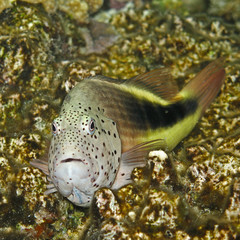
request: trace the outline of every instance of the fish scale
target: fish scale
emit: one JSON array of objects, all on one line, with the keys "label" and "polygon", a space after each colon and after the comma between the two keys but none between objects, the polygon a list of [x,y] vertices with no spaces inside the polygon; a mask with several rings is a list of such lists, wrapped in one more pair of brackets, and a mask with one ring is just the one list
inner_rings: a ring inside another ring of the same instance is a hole
[{"label": "fish scale", "polygon": [[205,68],[179,92],[176,84],[172,79],[168,69],[163,68],[151,71],[127,80],[119,80],[101,76],[90,77],[78,83],[69,93],[64,100],[59,116],[52,122],[52,130],[53,134],[49,150],[48,163],[40,160],[34,160],[31,164],[46,173],[50,182],[46,193],[58,191],[76,205],[85,207],[89,206],[95,191],[102,187],[108,187],[116,189],[131,182],[131,173],[134,168],[146,165],[146,157],[149,151],[159,149],[165,149],[172,150],[194,127],[199,119],[218,93],[224,81],[225,73],[223,66],[223,59],[220,58],[210,64]]}]

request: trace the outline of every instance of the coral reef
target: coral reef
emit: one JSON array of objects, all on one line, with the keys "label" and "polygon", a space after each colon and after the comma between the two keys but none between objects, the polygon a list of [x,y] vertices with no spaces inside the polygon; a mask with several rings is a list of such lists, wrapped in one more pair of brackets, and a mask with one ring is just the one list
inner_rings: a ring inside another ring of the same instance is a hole
[{"label": "coral reef", "polygon": [[[236,204],[234,209],[232,209],[232,201],[239,205],[239,174],[234,175],[234,169],[232,169],[233,178],[230,178],[228,182],[218,179],[223,177],[212,168],[206,167],[197,172],[194,165],[192,165],[185,169],[184,174],[181,168],[175,166],[182,164],[175,155],[170,154],[170,158],[162,151],[150,152],[148,168],[135,169],[133,173],[134,184],[122,188],[118,192],[114,193],[109,189],[102,189],[97,191],[93,202],[91,226],[86,234],[84,239],[96,239],[98,235],[102,239],[108,239],[109,235],[113,239],[165,239],[169,238],[182,239],[204,239],[209,237],[235,239],[239,236],[239,221],[238,219],[240,212]],[[192,174],[193,174],[202,180],[196,181]],[[200,187],[198,182],[202,182]],[[237,164],[237,158],[234,163]]]},{"label": "coral reef", "polygon": [[[156,1],[145,3],[142,8],[136,9],[133,4],[128,4],[119,11],[108,9],[101,13],[116,30],[101,35],[91,25],[97,19],[92,19],[91,14],[99,10],[104,1],[68,1],[68,4],[85,4],[86,11],[75,10],[66,5],[62,4],[63,9],[59,10],[60,1],[35,1],[22,2],[5,0],[0,3],[0,172],[0,239],[77,239],[81,238],[94,239],[99,235],[103,239],[161,239],[167,238],[184,239],[224,239],[237,239],[240,235],[239,208],[240,190],[240,140],[240,99],[239,95],[240,83],[239,19],[237,9],[229,11],[225,8],[220,10],[220,4],[212,0],[209,7],[204,5],[202,9],[209,14],[194,14],[197,9],[184,6],[176,14],[171,11],[169,1]],[[132,176],[134,183],[114,192],[109,189],[102,189],[97,192],[90,210],[76,207],[58,194],[45,195],[47,180],[43,173],[28,164],[34,158],[46,158],[47,147],[50,136],[50,123],[57,114],[65,95],[77,82],[86,77],[97,74],[106,75],[110,77],[129,78],[145,71],[162,66],[171,67],[173,76],[178,82],[180,88],[210,61],[220,56],[225,56],[227,77],[221,92],[191,134],[171,153],[156,152],[150,153],[147,167],[134,169]],[[185,1],[174,1],[177,7]],[[222,1],[226,6],[230,6],[229,1]],[[112,43],[102,46],[101,41]]]},{"label": "coral reef", "polygon": [[[74,19],[80,23],[88,23],[89,21],[90,15],[96,12],[101,8],[103,4],[103,0],[70,0],[66,1],[62,0],[49,0],[47,1],[43,0],[23,0],[21,1],[26,2],[34,4],[43,4],[44,7],[47,12],[52,13],[53,13],[60,10],[60,11],[64,12]],[[12,6],[18,2],[19,1],[13,0],[4,0],[0,5],[0,12],[4,10],[4,9]]]}]

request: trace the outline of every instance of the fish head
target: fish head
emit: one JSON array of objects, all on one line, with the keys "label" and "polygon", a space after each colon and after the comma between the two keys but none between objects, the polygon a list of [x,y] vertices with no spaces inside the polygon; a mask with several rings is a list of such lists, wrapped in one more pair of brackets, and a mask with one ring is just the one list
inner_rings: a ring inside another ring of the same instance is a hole
[{"label": "fish head", "polygon": [[54,120],[52,124],[52,137],[49,152],[49,168],[50,178],[58,191],[76,205],[83,206],[89,206],[93,195],[96,190],[102,187],[111,187],[115,178],[119,167],[121,152],[121,143],[115,122],[98,113],[98,114],[81,112],[76,110],[72,110],[68,111],[62,111],[59,117]]}]

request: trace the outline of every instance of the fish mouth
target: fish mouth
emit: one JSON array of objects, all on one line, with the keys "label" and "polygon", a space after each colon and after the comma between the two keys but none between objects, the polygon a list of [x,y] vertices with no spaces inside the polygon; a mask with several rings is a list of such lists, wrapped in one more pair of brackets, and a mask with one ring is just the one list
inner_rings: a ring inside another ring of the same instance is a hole
[{"label": "fish mouth", "polygon": [[83,162],[81,159],[73,158],[66,158],[68,159],[61,160],[61,163],[74,162],[72,161]]}]

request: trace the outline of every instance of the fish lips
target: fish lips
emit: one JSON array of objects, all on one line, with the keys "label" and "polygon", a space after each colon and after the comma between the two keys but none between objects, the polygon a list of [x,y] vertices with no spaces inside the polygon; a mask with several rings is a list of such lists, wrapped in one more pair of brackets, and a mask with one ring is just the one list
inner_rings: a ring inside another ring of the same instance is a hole
[{"label": "fish lips", "polygon": [[84,193],[84,192],[88,191],[89,186],[89,178],[88,178],[90,166],[86,163],[84,163],[81,159],[77,158],[67,158],[60,161],[60,162],[55,168],[51,177],[53,182],[55,186],[58,190],[63,196],[68,197],[73,193],[73,189],[75,188],[79,189],[79,191]]},{"label": "fish lips", "polygon": [[74,161],[79,162],[84,162],[80,159],[74,158],[68,158],[60,161],[62,162],[60,163],[74,162]]}]

